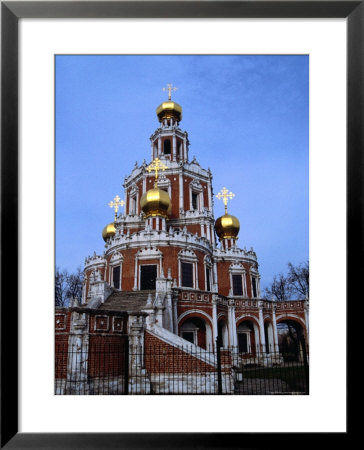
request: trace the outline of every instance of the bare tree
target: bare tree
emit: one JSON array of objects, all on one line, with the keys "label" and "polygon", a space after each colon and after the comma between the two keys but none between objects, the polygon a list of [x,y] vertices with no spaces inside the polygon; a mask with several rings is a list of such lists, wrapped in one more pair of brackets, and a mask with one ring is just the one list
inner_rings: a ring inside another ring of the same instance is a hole
[{"label": "bare tree", "polygon": [[70,302],[71,299],[76,299],[80,304],[81,302],[82,295],[83,277],[83,273],[80,267],[78,267],[76,273],[70,274],[68,275],[67,282],[67,290],[66,295]]},{"label": "bare tree", "polygon": [[294,299],[299,299],[308,298],[309,294],[309,261],[296,265],[288,262],[288,274],[279,273],[278,275],[274,276],[273,281],[270,286],[264,289],[264,298],[269,299],[274,299],[280,301]]},{"label": "bare tree", "polygon": [[58,307],[65,307],[68,305],[67,292],[68,287],[67,284],[67,280],[69,275],[67,271],[68,270],[65,270],[61,271],[59,267],[56,267],[55,278],[55,306]]},{"label": "bare tree", "polygon": [[71,299],[76,299],[79,303],[81,302],[83,281],[83,273],[80,266],[75,273],[70,273],[66,270],[61,271],[59,267],[56,267],[55,278],[55,303],[56,307],[69,307]]},{"label": "bare tree", "polygon": [[288,263],[289,272],[288,273],[288,279],[293,291],[298,297],[305,298],[309,298],[309,265],[308,261],[297,265],[293,265],[292,263]]},{"label": "bare tree", "polygon": [[272,284],[267,288],[265,288],[264,293],[264,297],[268,299],[274,299],[280,301],[287,300],[291,298],[292,292],[292,288],[287,277],[281,273],[276,276],[274,276]]}]

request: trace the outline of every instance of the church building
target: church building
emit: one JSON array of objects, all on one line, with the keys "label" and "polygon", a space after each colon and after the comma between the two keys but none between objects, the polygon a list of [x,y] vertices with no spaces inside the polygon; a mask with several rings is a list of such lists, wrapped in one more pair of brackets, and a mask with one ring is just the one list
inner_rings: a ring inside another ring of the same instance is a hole
[{"label": "church building", "polygon": [[[185,358],[199,358],[214,371],[214,363],[209,354],[217,347],[226,353],[231,368],[239,365],[239,355],[254,355],[256,351],[268,355],[279,350],[277,323],[289,321],[302,331],[308,343],[308,300],[280,302],[261,299],[261,281],[257,256],[253,249],[247,250],[243,242],[241,247],[238,240],[240,224],[238,218],[230,214],[234,204],[234,194],[224,187],[215,187],[220,191],[214,195],[211,171],[200,166],[196,158],[190,159],[188,133],[181,128],[182,107],[171,98],[175,88],[168,84],[168,99],[160,104],[156,110],[158,125],[150,138],[150,162],[137,163],[123,184],[124,190],[122,198],[118,195],[108,204],[114,210],[114,220],[101,231],[105,246],[103,254],[93,254],[85,259],[82,305],[73,304],[70,308],[56,311],[56,343],[88,353],[94,348],[102,349],[105,343],[124,346],[122,337],[128,336],[128,345],[139,345],[142,350],[153,345],[163,346],[168,350],[185,348]],[[140,368],[152,384],[153,372],[145,353],[139,361]],[[213,198],[224,202],[225,214],[215,219],[213,208]],[[59,378],[69,376],[71,362],[64,360]],[[83,362],[72,360],[74,368]],[[162,372],[182,370],[162,368]],[[231,371],[225,375],[232,377]]]}]

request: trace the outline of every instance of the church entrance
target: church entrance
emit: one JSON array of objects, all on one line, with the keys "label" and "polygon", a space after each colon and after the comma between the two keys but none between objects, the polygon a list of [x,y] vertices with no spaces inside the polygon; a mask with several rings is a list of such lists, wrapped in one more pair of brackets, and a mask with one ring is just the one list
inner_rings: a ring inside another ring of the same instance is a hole
[{"label": "church entrance", "polygon": [[304,330],[300,323],[294,320],[282,320],[277,324],[278,340],[279,346],[279,350],[283,357],[285,361],[301,361],[303,357],[303,351],[302,346],[305,345]]},{"label": "church entrance", "polygon": [[143,290],[155,290],[156,288],[157,266],[158,265],[144,265],[140,266],[140,289]]},{"label": "church entrance", "polygon": [[202,319],[195,317],[192,318],[187,320],[183,323],[181,327],[180,332],[181,337],[190,342],[206,350],[206,328],[205,323]]},{"label": "church entrance", "polygon": [[249,320],[245,320],[237,326],[238,347],[239,353],[244,354],[249,354],[254,351],[255,347],[255,336],[253,323]]}]

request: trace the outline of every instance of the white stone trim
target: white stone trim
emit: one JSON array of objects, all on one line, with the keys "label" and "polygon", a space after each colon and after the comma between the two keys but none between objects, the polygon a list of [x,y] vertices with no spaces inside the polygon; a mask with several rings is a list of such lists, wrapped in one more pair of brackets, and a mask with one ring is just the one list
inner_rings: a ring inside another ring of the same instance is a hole
[{"label": "white stone trim", "polygon": [[281,313],[276,312],[276,317],[277,323],[282,321],[282,319],[285,320],[290,320],[289,317],[293,317],[293,318],[297,319],[298,322],[306,328],[306,325],[304,320],[299,316],[293,313],[287,312],[285,311]]},{"label": "white stone trim", "polygon": [[[213,291],[213,269],[212,271],[213,265],[211,259],[209,256],[210,255],[205,255],[204,258],[203,262],[204,266],[204,278],[205,284],[204,282],[205,287],[205,291],[210,291],[209,292]],[[207,280],[206,271],[209,270],[210,289],[208,290],[207,287]]]},{"label": "white stone trim", "polygon": [[211,321],[208,324],[208,325],[213,324],[213,320],[211,316],[206,313],[205,311],[197,309],[188,309],[190,310],[183,312],[178,318],[177,320],[178,326],[183,318],[184,318],[188,315],[190,315],[194,313],[198,313],[203,315],[205,317]]},{"label": "white stone trim", "polygon": [[[123,333],[124,323],[125,318],[118,316],[113,316],[112,321],[112,331],[116,333]],[[115,326],[115,320],[120,320],[121,322],[121,330],[116,329]]]},{"label": "white stone trim", "polygon": [[[250,269],[250,278],[252,294],[252,298],[260,298],[261,294],[260,289],[260,277],[259,273],[256,268],[252,266]],[[253,292],[253,277],[255,278],[256,282],[256,297],[254,297]]]},{"label": "white stone trim", "polygon": [[[109,320],[109,316],[105,315],[95,315],[94,318],[94,331],[107,332],[109,331],[109,325],[110,327]],[[97,321],[98,317],[100,319],[105,319],[106,321],[106,329],[102,328],[97,328]]]}]

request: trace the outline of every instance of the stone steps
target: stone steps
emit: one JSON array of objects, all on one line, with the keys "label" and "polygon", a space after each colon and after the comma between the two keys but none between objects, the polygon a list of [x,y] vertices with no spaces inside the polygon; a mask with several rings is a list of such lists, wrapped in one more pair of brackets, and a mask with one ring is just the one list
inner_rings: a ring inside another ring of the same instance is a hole
[{"label": "stone steps", "polygon": [[[140,311],[146,305],[149,294],[149,291],[136,292],[132,291],[128,291],[124,292],[115,292],[109,296],[109,298],[101,305],[99,309],[102,310],[131,311]],[[151,291],[151,293],[153,300],[155,296],[155,291]]]}]

